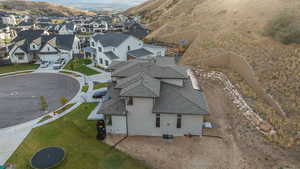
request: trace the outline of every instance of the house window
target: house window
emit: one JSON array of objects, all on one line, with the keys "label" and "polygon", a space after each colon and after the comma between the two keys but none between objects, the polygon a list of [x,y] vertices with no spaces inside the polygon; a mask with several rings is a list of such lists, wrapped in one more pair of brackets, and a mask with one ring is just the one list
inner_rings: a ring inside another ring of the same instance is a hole
[{"label": "house window", "polygon": [[156,128],[160,128],[160,114],[156,114]]},{"label": "house window", "polygon": [[32,48],[35,49],[37,47],[34,45],[32,45]]},{"label": "house window", "polygon": [[177,128],[181,128],[182,126],[182,115],[178,114],[177,117]]},{"label": "house window", "polygon": [[93,42],[91,42],[91,46],[94,47],[95,45],[95,43]]},{"label": "house window", "polygon": [[133,97],[129,97],[127,103],[127,105],[133,105]]},{"label": "house window", "polygon": [[100,58],[100,64],[103,64],[103,60],[104,59]]},{"label": "house window", "polygon": [[18,56],[18,60],[24,60],[24,56]]},{"label": "house window", "polygon": [[109,64],[108,60],[105,60],[105,65],[108,66]]},{"label": "house window", "polygon": [[132,50],[131,49],[130,45],[129,47],[128,45],[128,51]]},{"label": "house window", "polygon": [[102,52],[102,48],[100,46],[98,49],[99,52]]},{"label": "house window", "polygon": [[157,51],[157,56],[161,56],[161,51],[159,51],[158,53]]},{"label": "house window", "polygon": [[112,126],[112,116],[110,115],[105,115],[105,119],[107,127],[108,126]]},{"label": "house window", "polygon": [[47,50],[50,51],[50,48],[48,47],[47,46]]}]

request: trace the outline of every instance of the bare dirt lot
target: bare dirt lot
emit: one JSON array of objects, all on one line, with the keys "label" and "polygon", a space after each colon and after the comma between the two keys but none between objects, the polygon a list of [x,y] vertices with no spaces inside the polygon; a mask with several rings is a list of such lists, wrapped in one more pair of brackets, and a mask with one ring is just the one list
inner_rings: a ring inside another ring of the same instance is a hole
[{"label": "bare dirt lot", "polygon": [[[224,93],[222,86],[214,82],[208,82],[202,85],[205,91],[210,110],[210,115],[207,119],[215,124],[220,128],[207,131],[203,134],[208,135],[217,135],[222,137],[222,139],[218,138],[205,136],[189,138],[183,137],[178,137],[170,141],[166,141],[159,137],[129,137],[116,147],[144,161],[152,167],[162,169],[280,169],[300,169],[300,147],[295,147],[291,149],[281,148],[267,141],[233,106],[233,105]],[[110,144],[114,144],[123,137],[115,135],[107,138],[106,142]]]}]

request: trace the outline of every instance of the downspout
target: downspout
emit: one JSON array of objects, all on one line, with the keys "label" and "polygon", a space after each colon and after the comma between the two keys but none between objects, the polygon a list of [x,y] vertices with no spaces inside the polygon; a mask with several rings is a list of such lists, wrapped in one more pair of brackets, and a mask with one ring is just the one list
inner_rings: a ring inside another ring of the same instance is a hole
[{"label": "downspout", "polygon": [[112,146],[112,148],[116,148],[116,146],[122,142],[126,139],[127,139],[129,135],[128,134],[128,116],[127,115],[128,111],[126,111],[126,116],[125,114],[126,118],[126,136],[124,137]]}]

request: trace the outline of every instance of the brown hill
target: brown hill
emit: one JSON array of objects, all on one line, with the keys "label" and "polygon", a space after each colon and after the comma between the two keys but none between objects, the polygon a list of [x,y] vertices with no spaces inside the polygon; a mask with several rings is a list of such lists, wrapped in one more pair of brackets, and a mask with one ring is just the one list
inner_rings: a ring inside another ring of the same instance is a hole
[{"label": "brown hill", "polygon": [[82,10],[64,6],[52,3],[44,2],[36,2],[20,0],[9,0],[5,1],[0,1],[0,10],[2,11],[20,13],[34,14],[41,15],[50,16],[48,15],[55,16],[62,16],[83,15],[93,15],[94,13]]},{"label": "brown hill", "polygon": [[[289,29],[274,35],[274,38],[265,35],[265,29],[268,24],[277,17],[286,11],[293,11],[293,18],[299,18],[300,14],[300,1],[296,0],[151,0],[141,5],[128,10],[128,13],[139,14],[143,16],[143,20],[153,31],[148,38],[155,38],[159,40],[177,43],[180,40],[188,40],[191,42],[189,47],[181,60],[181,64],[186,64],[208,69],[220,70],[226,73],[234,84],[238,87],[240,91],[253,109],[279,129],[285,130],[283,135],[289,133],[289,137],[285,137],[290,139],[295,135],[288,132],[295,131],[295,119],[299,119],[300,113],[300,56],[299,49],[300,45],[294,44],[287,45],[279,42],[277,36],[287,35],[286,39],[293,38],[293,34],[289,35]],[[278,124],[278,119],[282,120],[285,118],[277,117],[278,113],[282,115],[287,114],[288,118]],[[293,142],[282,138],[281,142]],[[300,130],[299,125],[296,129]]]}]

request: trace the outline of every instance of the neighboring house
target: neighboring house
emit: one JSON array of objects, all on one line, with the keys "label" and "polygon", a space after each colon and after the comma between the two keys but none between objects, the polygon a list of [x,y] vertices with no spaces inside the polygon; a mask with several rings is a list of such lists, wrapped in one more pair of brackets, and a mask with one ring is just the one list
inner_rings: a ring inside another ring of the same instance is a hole
[{"label": "neighboring house", "polygon": [[49,26],[47,31],[51,33],[59,34],[63,35],[68,34],[74,34],[76,31],[76,25],[72,24],[53,24]]},{"label": "neighboring house", "polygon": [[160,57],[154,61],[134,59],[126,62],[114,61],[110,67],[112,71],[112,81],[109,85],[107,95],[97,113],[102,114],[106,122],[106,133],[119,134],[154,136],[170,135],[174,136],[193,135],[202,135],[203,120],[205,116],[209,114],[203,91],[194,89],[192,82],[187,73],[188,67],[174,65],[174,58]]},{"label": "neighboring house", "polygon": [[151,31],[141,24],[140,24],[136,22],[135,22],[132,24],[128,25],[126,29],[127,29],[126,33],[135,37],[139,39],[144,39]]},{"label": "neighboring house", "polygon": [[90,47],[95,49],[96,53],[92,54],[94,62],[99,65],[105,68],[106,68],[110,65],[113,60],[126,61],[127,59],[127,55],[128,51],[139,49],[143,47],[143,42],[129,35],[121,33],[107,33],[103,34],[97,34],[90,38]]},{"label": "neighboring house", "polygon": [[87,21],[78,28],[78,32],[85,33],[106,32],[109,30],[109,26],[107,22],[103,20],[90,20],[92,21]]},{"label": "neighboring house", "polygon": [[165,49],[161,47],[149,45],[144,45],[143,41],[136,38],[127,34],[121,33],[107,33],[103,34],[97,34],[90,38],[90,47],[93,49],[87,49],[90,53],[87,55],[92,56],[93,62],[100,66],[106,68],[115,60],[120,61],[126,61],[129,59],[133,59],[137,58],[142,59],[149,59],[154,58],[157,56],[165,56]]},{"label": "neighboring house", "polygon": [[7,16],[2,16],[1,19],[2,23],[8,25],[16,25],[17,24],[16,19],[14,15],[5,15]]},{"label": "neighboring house", "polygon": [[9,26],[8,25],[0,24],[0,39],[3,40],[10,39],[11,37],[11,31]]},{"label": "neighboring house", "polygon": [[44,30],[27,30],[19,33],[17,37],[13,41],[14,45],[11,48],[9,52],[9,57],[13,63],[28,63],[39,60],[54,62],[60,58],[64,58],[67,60],[71,60],[74,54],[79,54],[79,39],[74,35],[51,35],[47,34]]},{"label": "neighboring house", "polygon": [[17,25],[19,29],[20,28],[22,30],[27,30],[34,27],[35,25],[33,21],[31,20],[25,20],[21,22]]}]

